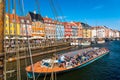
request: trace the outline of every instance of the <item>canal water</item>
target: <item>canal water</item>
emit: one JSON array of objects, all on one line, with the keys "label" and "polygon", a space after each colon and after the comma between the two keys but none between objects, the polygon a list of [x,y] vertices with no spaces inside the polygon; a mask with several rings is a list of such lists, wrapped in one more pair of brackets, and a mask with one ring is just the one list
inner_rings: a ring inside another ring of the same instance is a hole
[{"label": "canal water", "polygon": [[[57,74],[57,79],[55,80],[120,80],[120,41],[110,41],[112,42],[108,42],[104,44],[97,45],[93,45],[93,46],[104,47],[108,48],[110,51],[111,52],[98,60],[90,64],[85,67],[72,71],[58,75]],[[43,78],[39,78],[38,80],[44,80]],[[49,76],[48,78],[47,76],[47,80],[50,80]],[[78,49],[80,48],[75,48]]]},{"label": "canal water", "polygon": [[[57,75],[56,73],[57,76],[56,79],[53,80],[120,80],[120,41],[111,41],[104,44],[94,45],[92,46],[99,47],[105,47],[109,49],[110,51],[110,53],[101,58],[90,64],[82,68],[76,70],[61,74]],[[21,73],[22,80],[27,80],[26,77],[24,61],[22,61],[21,64],[21,69],[22,75]],[[47,56],[43,55],[45,56],[39,56],[36,58],[34,58],[34,62],[36,62],[43,58],[48,57],[52,56],[50,55],[52,54],[47,54]],[[77,48],[73,48],[70,50],[59,52],[62,53],[68,52],[80,49],[80,47],[75,47]],[[11,75],[13,76],[13,75],[15,76],[8,79],[6,80],[17,80],[16,78],[16,74]],[[40,78],[36,79],[37,80],[44,80],[44,77],[38,77]],[[51,80],[49,75],[46,80]],[[11,66],[14,64],[15,65],[17,64],[12,63]]]}]

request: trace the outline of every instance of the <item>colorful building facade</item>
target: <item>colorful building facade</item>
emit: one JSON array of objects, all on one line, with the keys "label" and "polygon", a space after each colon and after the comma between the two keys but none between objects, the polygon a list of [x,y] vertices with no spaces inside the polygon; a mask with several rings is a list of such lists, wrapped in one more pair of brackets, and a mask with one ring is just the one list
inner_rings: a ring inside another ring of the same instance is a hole
[{"label": "colorful building facade", "polygon": [[89,24],[81,23],[83,29],[82,30],[83,35],[82,33],[83,37],[84,38],[91,38],[91,26],[87,25]]},{"label": "colorful building facade", "polygon": [[20,16],[20,35],[23,36],[32,36],[32,23],[30,19],[30,17],[28,17]]},{"label": "colorful building facade", "polygon": [[79,39],[83,38],[83,37],[82,33],[83,35],[82,30],[82,26],[80,22],[75,22],[76,26],[77,24],[78,30],[78,38],[81,38]]},{"label": "colorful building facade", "polygon": [[38,37],[45,38],[45,25],[43,23],[43,19],[41,15],[39,14],[35,14],[37,13],[28,12],[30,13],[26,16],[30,17],[32,24],[32,36]]},{"label": "colorful building facade", "polygon": [[74,22],[70,22],[70,23],[72,30],[72,34],[71,38],[74,39],[76,38],[77,40],[78,36],[78,27],[76,23]]},{"label": "colorful building facade", "polygon": [[56,27],[55,20],[54,22],[51,18],[45,17],[47,18],[43,18],[45,26],[45,38],[48,39],[55,39],[56,37]]},{"label": "colorful building facade", "polygon": [[64,34],[65,38],[71,38],[72,36],[72,28],[70,23],[69,22],[65,22],[63,23],[64,25],[64,29],[65,33]]},{"label": "colorful building facade", "polygon": [[20,36],[20,25],[19,16],[18,16],[14,14],[5,14],[5,32],[4,30],[5,35],[16,36],[14,35]]},{"label": "colorful building facade", "polygon": [[96,27],[97,31],[97,38],[105,38],[106,34],[105,29],[103,26],[98,26]]},{"label": "colorful building facade", "polygon": [[64,33],[65,33],[63,24],[61,23],[63,22],[60,22],[56,21],[56,38],[57,40],[64,39]]},{"label": "colorful building facade", "polygon": [[91,30],[91,38],[97,38],[97,28],[96,27],[92,27]]}]

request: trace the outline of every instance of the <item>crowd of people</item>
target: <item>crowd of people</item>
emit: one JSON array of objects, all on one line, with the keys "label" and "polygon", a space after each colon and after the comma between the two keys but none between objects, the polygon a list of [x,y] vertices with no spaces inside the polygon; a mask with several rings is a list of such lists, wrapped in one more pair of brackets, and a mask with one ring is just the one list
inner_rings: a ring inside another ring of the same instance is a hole
[{"label": "crowd of people", "polygon": [[98,56],[107,52],[108,52],[108,49],[104,48],[99,48],[101,49],[97,48],[86,48],[88,49],[83,49],[82,51],[77,54],[73,55],[75,56],[70,56],[66,54],[67,55],[61,55],[58,57],[58,61],[59,67],[70,68],[81,64],[92,59],[97,57]]},{"label": "crowd of people", "polygon": [[110,51],[106,48],[94,48],[90,47],[92,48],[86,48],[78,51],[74,53],[74,51],[71,53],[70,54],[66,53],[67,54],[61,54],[60,56],[60,54],[56,56],[55,54],[56,58],[55,56],[54,61],[52,59],[42,60],[42,62],[43,66],[52,67],[50,66],[54,63],[58,65],[57,66],[65,68],[70,68],[81,65],[82,64],[95,58],[107,52],[108,52]]}]

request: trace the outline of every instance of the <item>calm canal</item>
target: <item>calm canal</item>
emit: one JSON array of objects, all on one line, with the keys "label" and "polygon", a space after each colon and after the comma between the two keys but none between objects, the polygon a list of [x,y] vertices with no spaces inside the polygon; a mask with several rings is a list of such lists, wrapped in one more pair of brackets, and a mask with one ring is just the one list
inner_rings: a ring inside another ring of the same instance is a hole
[{"label": "calm canal", "polygon": [[[74,71],[72,71],[58,75],[57,76],[57,80],[120,80],[120,41],[110,41],[112,42],[108,42],[104,44],[96,45],[99,47],[107,47],[110,51],[110,53],[108,54],[96,61],[91,64],[90,64],[85,67],[78,69]],[[43,80],[43,78],[39,78],[39,80]],[[50,80],[50,78],[46,79],[49,80]]]}]

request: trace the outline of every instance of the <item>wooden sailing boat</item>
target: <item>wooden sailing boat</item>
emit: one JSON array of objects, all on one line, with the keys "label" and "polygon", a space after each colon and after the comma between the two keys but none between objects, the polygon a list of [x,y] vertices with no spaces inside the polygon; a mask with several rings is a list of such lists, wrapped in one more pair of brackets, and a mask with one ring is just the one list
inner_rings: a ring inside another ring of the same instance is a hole
[{"label": "wooden sailing boat", "polygon": [[[51,74],[53,72],[59,74],[57,73],[62,73],[62,75],[65,71],[66,72],[77,69],[81,68],[95,61],[105,55],[108,54],[109,50],[105,48],[99,48],[101,49],[97,48],[86,48],[88,49],[74,51],[70,53],[65,53],[62,55],[57,59],[44,59],[36,63],[35,63],[33,67],[34,67],[34,73],[35,77],[36,77],[41,74],[41,76],[45,75],[46,74]],[[26,68],[27,74],[29,78],[33,78],[32,72],[33,73],[31,69],[32,66],[31,65],[27,67]],[[86,53],[83,52],[86,51]],[[87,55],[85,56],[82,55]]]}]

